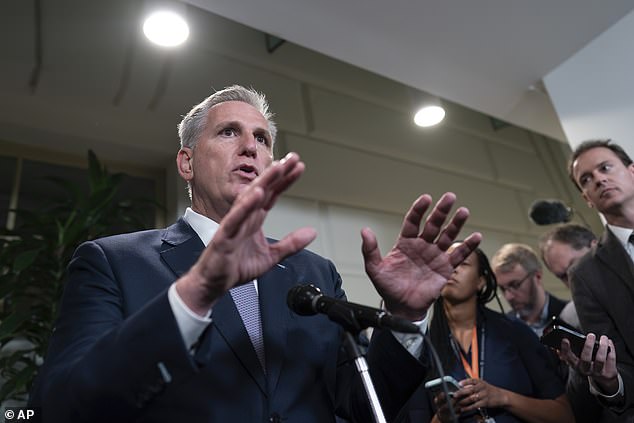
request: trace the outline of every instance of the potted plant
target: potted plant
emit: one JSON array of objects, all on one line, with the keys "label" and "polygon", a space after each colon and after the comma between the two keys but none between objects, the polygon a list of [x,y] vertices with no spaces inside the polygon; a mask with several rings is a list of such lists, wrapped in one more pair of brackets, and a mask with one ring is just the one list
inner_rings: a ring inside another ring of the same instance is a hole
[{"label": "potted plant", "polygon": [[52,201],[40,210],[15,210],[19,221],[14,230],[0,230],[0,401],[9,399],[21,402],[27,399],[28,391],[45,355],[57,313],[57,309],[66,276],[66,267],[76,247],[82,242],[125,230],[137,230],[145,227],[138,210],[139,201],[117,201],[117,193],[124,174],[111,174],[99,161],[93,151],[88,152],[88,192],[84,192],[68,181],[57,178],[48,179],[63,190],[63,197]]}]

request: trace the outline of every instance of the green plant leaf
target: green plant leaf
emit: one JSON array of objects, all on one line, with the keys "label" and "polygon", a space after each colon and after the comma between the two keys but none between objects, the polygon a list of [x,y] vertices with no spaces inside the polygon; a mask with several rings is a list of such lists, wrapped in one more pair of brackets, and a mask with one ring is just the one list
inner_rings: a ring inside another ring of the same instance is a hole
[{"label": "green plant leaf", "polygon": [[47,182],[68,195],[63,198],[48,198],[49,201],[36,210],[17,210],[19,225],[11,231],[0,228],[0,319],[0,347],[16,339],[29,340],[34,346],[28,351],[22,351],[10,356],[0,356],[0,379],[4,379],[0,386],[0,399],[22,398],[37,371],[35,354],[44,355],[48,348],[49,339],[66,277],[66,267],[76,247],[83,241],[111,234],[113,230],[136,230],[145,228],[147,223],[140,220],[139,201],[118,198],[117,192],[124,180],[121,174],[109,174],[93,152],[88,151],[88,190],[83,189],[84,184],[77,184],[58,178],[48,178]]},{"label": "green plant leaf", "polygon": [[0,391],[0,398],[15,398],[19,396],[24,397],[28,389],[37,369],[33,364],[32,366],[28,366],[22,369],[14,376],[8,379]]},{"label": "green plant leaf", "polygon": [[102,178],[103,173],[101,164],[98,159],[95,153],[91,150],[88,151],[89,171],[89,176],[90,188],[91,190],[95,189],[99,184],[99,182]]},{"label": "green plant leaf", "polygon": [[15,312],[11,314],[5,319],[0,323],[0,342],[6,338],[15,336],[16,329],[28,318],[28,314],[22,311],[18,312]]},{"label": "green plant leaf", "polygon": [[14,291],[19,282],[19,279],[15,278],[13,274],[7,274],[0,277],[0,300],[2,299],[10,293]]},{"label": "green plant leaf", "polygon": [[20,253],[16,258],[13,265],[13,272],[20,272],[33,264],[39,253],[41,249],[34,249],[36,250],[31,250]]}]

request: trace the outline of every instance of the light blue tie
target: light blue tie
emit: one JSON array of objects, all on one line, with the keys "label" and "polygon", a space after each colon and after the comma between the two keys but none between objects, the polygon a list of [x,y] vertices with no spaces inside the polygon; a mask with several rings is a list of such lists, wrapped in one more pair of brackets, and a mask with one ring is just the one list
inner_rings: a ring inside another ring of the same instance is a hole
[{"label": "light blue tie", "polygon": [[249,283],[232,288],[230,292],[239,313],[252,343],[263,370],[265,370],[264,342],[262,334],[262,328],[257,290],[253,280]]}]

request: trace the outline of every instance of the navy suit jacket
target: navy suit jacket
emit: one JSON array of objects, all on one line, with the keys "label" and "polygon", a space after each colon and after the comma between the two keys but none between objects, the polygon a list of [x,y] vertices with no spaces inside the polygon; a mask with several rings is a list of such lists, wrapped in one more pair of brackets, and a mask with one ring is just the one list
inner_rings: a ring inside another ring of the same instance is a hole
[{"label": "navy suit jacket", "polygon": [[[305,250],[286,259],[258,278],[258,286],[266,356],[266,373],[262,370],[241,319],[229,294],[222,297],[213,308],[212,322],[201,337],[194,355],[187,350],[168,302],[167,291],[170,285],[194,264],[204,247],[195,232],[182,219],[168,228],[115,236],[84,243],[77,250],[69,266],[69,275],[48,354],[32,393],[31,405],[41,405],[45,422],[99,421],[198,422],[257,422],[268,421],[327,422],[335,420],[335,409],[354,420],[372,421],[363,388],[353,366],[340,355],[340,328],[323,316],[299,317],[286,306],[286,294],[291,287],[300,283],[313,283],[329,296],[344,298],[340,277],[331,262]],[[426,368],[397,343],[389,332],[379,332],[368,352],[371,373],[387,417],[395,415],[425,375]]]}]

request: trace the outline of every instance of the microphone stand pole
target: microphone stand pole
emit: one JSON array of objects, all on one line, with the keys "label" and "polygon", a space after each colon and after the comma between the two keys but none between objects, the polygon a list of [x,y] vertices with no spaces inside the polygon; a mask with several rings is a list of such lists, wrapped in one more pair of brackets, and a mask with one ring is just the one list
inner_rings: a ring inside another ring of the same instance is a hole
[{"label": "microphone stand pole", "polygon": [[349,356],[354,359],[355,365],[363,383],[374,417],[375,423],[386,423],[384,415],[377,395],[369,373],[369,367],[354,338],[350,331],[345,330],[343,336],[344,346]]}]

